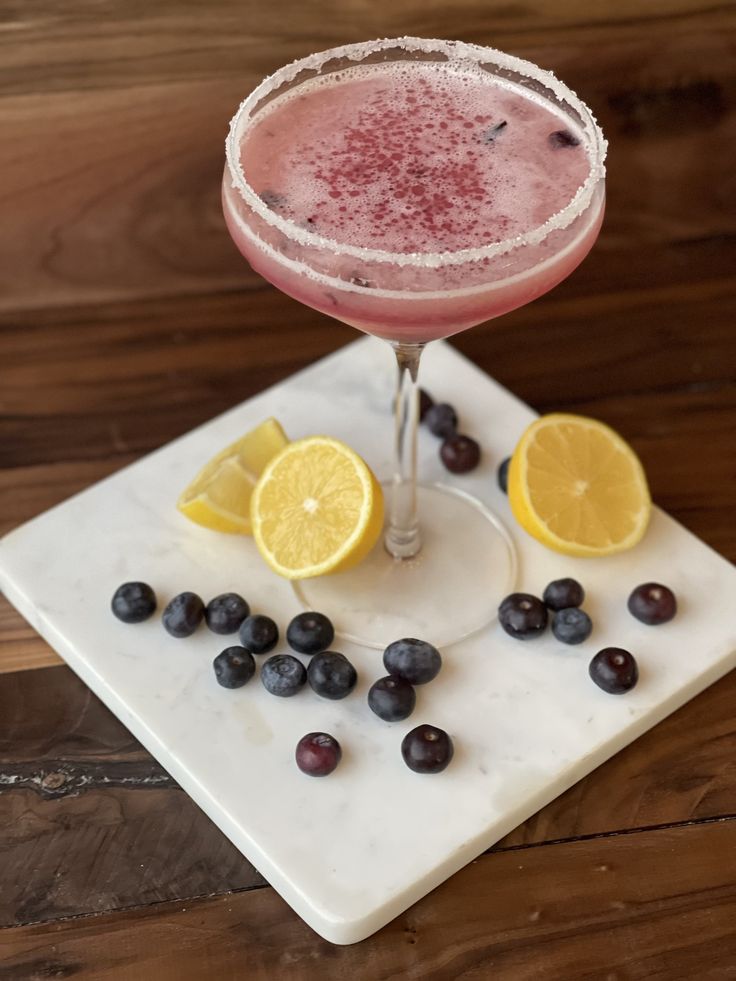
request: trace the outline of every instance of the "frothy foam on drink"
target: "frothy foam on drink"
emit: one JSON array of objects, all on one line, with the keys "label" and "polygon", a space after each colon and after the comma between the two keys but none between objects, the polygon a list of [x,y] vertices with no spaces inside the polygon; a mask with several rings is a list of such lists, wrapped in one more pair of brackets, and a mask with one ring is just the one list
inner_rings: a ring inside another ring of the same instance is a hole
[{"label": "frothy foam on drink", "polygon": [[[582,133],[572,130],[570,122],[531,95],[473,66],[413,63],[363,65],[317,78],[273,100],[246,132],[241,147],[241,163],[247,180],[272,211],[319,235],[347,244],[393,252],[441,252],[483,246],[521,235],[541,225],[569,203],[591,170]],[[572,135],[571,140],[550,138],[561,130]]]}]

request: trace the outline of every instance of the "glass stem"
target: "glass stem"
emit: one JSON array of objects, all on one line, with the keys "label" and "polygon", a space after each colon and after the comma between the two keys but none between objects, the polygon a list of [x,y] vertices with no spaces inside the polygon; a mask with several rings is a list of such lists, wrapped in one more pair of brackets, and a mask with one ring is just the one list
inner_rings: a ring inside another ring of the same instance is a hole
[{"label": "glass stem", "polygon": [[385,548],[395,559],[408,559],[417,555],[422,545],[417,518],[416,485],[417,437],[419,418],[419,399],[417,381],[419,364],[424,344],[393,342],[392,347],[398,361],[398,382],[395,403],[395,427],[394,470],[388,526],[385,537]]}]

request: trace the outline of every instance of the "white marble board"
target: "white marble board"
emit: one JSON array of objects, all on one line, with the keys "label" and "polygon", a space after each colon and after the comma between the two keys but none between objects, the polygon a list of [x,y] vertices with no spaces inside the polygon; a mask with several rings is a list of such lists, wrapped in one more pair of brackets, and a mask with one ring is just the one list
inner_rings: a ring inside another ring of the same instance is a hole
[{"label": "white marble board", "polygon": [[[162,604],[186,588],[208,597],[233,589],[284,626],[298,609],[290,587],[264,567],[251,540],[209,532],[188,522],[174,507],[177,495],[207,458],[269,415],[277,416],[292,439],[320,431],[346,439],[384,479],[390,472],[390,404],[394,375],[388,346],[367,337],[350,345],[29,522],[0,540],[0,586],[13,604],[159,761],[307,923],[332,943],[351,944],[373,933],[570,786],[736,665],[736,572],[732,566],[658,509],[643,544],[627,554],[604,560],[572,560],[547,551],[516,528],[494,474],[534,413],[446,344],[430,345],[423,366],[423,384],[439,398],[456,404],[465,430],[480,439],[485,460],[473,475],[451,478],[439,464],[436,440],[424,430],[420,437],[421,478],[454,483],[481,498],[504,519],[519,548],[521,588],[538,594],[549,580],[571,574],[584,583],[595,631],[580,647],[564,647],[549,634],[526,645],[507,637],[498,625],[444,652],[445,666],[437,681],[418,690],[418,706],[411,719],[388,726],[371,714],[364,700],[368,687],[383,673],[379,651],[341,645],[361,674],[357,690],[341,703],[322,700],[307,688],[293,699],[275,699],[256,680],[234,692],[217,686],[210,661],[227,642],[203,628],[186,641],[168,637],[157,618],[137,626],[124,625],[113,618],[108,605],[116,585],[135,578],[152,583]],[[442,775],[422,777],[407,770],[398,751],[403,734],[423,720],[446,728],[454,738],[457,755]],[[631,649],[640,661],[640,683],[626,696],[608,696],[591,683],[586,668],[594,652],[609,644]],[[645,627],[626,613],[625,601],[632,586],[651,579],[669,583],[681,599],[679,617],[663,627]],[[317,780],[302,775],[292,762],[295,743],[312,729],[333,732],[344,748],[343,762],[333,776]]]}]

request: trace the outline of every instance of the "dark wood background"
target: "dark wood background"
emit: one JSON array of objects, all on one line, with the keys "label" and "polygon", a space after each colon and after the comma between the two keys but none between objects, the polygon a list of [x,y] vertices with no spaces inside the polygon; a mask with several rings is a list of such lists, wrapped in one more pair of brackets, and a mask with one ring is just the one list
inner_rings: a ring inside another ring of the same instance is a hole
[{"label": "dark wood background", "polygon": [[[263,75],[292,59],[339,42],[405,34],[456,37],[499,47],[554,69],[593,107],[611,143],[608,215],[597,247],[569,280],[533,305],[456,338],[458,347],[536,409],[581,411],[607,420],[631,441],[645,462],[656,501],[722,554],[735,559],[736,413],[736,7],[694,0],[529,0],[525,3],[478,0],[207,1],[0,0],[0,534],[353,338],[353,332],[282,296],[251,273],[228,239],[220,214],[219,190],[226,125],[236,105]],[[99,979],[364,978],[720,981],[736,976],[736,676],[728,676],[583,781],[371,939],[351,948],[331,947],[302,923],[112,716],[0,597],[0,980],[63,977]]]}]

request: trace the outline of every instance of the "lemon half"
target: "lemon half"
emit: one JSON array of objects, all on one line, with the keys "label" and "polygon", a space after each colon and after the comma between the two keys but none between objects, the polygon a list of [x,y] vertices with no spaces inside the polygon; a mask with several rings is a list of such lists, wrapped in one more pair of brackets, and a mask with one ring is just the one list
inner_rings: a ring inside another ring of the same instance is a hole
[{"label": "lemon half", "polygon": [[358,454],[341,441],[325,436],[312,436],[290,443],[266,467],[251,497],[251,520],[255,542],[264,559],[275,572],[288,579],[301,579],[347,570],[362,561],[375,545],[383,526],[383,497],[382,490],[371,470]]},{"label": "lemon half", "polygon": [[641,540],[647,528],[651,512],[651,498],[644,470],[633,449],[609,426],[588,417],[558,413],[543,416],[529,426],[522,436],[512,456],[508,480],[509,502],[515,518],[528,533],[550,549],[569,555],[582,557],[611,555],[631,548]]}]

